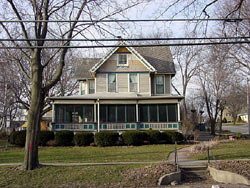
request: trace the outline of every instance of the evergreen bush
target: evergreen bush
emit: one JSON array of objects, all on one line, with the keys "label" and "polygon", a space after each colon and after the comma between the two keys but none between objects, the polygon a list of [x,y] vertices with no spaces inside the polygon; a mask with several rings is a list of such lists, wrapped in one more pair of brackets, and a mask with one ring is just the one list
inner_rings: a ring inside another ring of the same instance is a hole
[{"label": "evergreen bush", "polygon": [[79,132],[75,134],[74,137],[74,141],[75,145],[80,146],[89,146],[91,142],[92,143],[94,140],[94,134],[90,132]]},{"label": "evergreen bush", "polygon": [[149,144],[155,144],[159,143],[161,139],[161,135],[160,131],[156,130],[149,130],[145,131],[145,132],[147,136],[147,140],[151,143]]},{"label": "evergreen bush", "polygon": [[56,132],[55,137],[56,145],[59,146],[72,146],[73,144],[74,133],[72,131],[68,131],[66,130],[64,131],[60,131]]},{"label": "evergreen bush", "polygon": [[144,133],[146,132],[136,131],[127,131],[122,133],[122,137],[124,144],[129,145],[142,145],[145,139],[145,135],[148,135]]},{"label": "evergreen bush", "polygon": [[50,131],[40,131],[39,134],[39,145],[42,146],[46,146],[48,141],[50,140],[54,140],[54,132]]},{"label": "evergreen bush", "polygon": [[118,140],[119,136],[119,134],[115,132],[99,132],[94,135],[94,143],[98,146],[111,146],[115,145]]},{"label": "evergreen bush", "polygon": [[25,146],[26,134],[26,130],[21,130],[23,131],[13,131],[10,136],[10,143],[13,144],[17,145],[22,147]]}]

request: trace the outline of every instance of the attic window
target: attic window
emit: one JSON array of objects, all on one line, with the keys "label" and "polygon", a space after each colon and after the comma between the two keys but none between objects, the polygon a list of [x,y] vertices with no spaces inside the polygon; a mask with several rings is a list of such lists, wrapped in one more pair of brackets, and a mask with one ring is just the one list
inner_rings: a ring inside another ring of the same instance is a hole
[{"label": "attic window", "polygon": [[118,54],[118,58],[117,65],[120,66],[127,66],[128,64],[127,58],[127,54]]}]

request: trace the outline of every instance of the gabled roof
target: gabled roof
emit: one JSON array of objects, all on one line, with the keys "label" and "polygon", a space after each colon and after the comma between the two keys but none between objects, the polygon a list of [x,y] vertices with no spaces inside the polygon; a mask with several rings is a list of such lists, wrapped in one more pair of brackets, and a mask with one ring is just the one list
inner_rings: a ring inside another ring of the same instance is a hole
[{"label": "gabled roof", "polygon": [[[176,73],[174,64],[171,52],[169,47],[167,46],[158,46],[156,47],[125,47],[133,54],[148,68],[149,72],[153,72],[163,74],[172,74],[174,75]],[[122,46],[121,42],[118,47],[114,48],[113,48],[102,58],[87,58],[79,59],[76,64],[75,71],[75,78],[79,80],[84,79],[91,79],[94,77],[91,77],[91,72],[93,73],[98,70],[105,61],[113,54],[117,51],[119,47],[123,47]],[[125,43],[126,46],[129,44]]]},{"label": "gabled roof", "polygon": [[176,73],[174,64],[171,52],[169,47],[167,46],[160,46],[156,47],[135,47],[135,50],[143,56],[157,71],[157,73],[174,74]]},{"label": "gabled roof", "polygon": [[100,58],[81,58],[83,59],[78,59],[76,63],[75,70],[75,79],[79,80],[84,79],[92,79],[91,75],[89,71],[92,67],[100,61]]},{"label": "gabled roof", "polygon": [[[114,54],[118,49],[118,48],[123,46],[124,45],[130,45],[126,42],[121,42],[117,44],[119,46],[115,48],[114,48],[110,51],[95,65],[90,69],[90,72],[94,73],[95,72],[107,61],[105,60],[108,60],[110,56]],[[147,69],[151,72],[155,72],[156,70],[151,64],[132,47],[126,47],[132,54],[136,56]]]}]

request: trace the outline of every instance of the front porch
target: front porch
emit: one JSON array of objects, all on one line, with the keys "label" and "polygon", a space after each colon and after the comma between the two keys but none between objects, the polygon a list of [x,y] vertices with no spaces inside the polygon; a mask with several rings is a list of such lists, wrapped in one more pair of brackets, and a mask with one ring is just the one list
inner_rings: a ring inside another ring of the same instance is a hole
[{"label": "front porch", "polygon": [[111,98],[111,96],[107,97],[99,97],[95,99],[96,95],[91,95],[84,97],[72,97],[54,98],[53,105],[53,115],[51,127],[52,131],[68,130],[77,131],[89,131],[93,132],[106,131],[115,131],[138,130],[148,130],[148,129],[164,131],[165,130],[181,130],[179,101],[183,98],[179,97],[167,96],[149,96],[145,97],[141,96],[131,97],[123,97]]},{"label": "front porch", "polygon": [[[181,123],[175,122],[177,123],[104,123],[99,125],[99,131],[118,131],[137,130],[147,130],[149,129],[162,131],[167,130],[173,130],[180,131],[181,129]],[[70,130],[75,132],[80,131],[85,131],[96,132],[98,131],[98,127],[97,123],[93,123],[75,124],[68,124],[70,123],[64,124],[60,124],[52,123],[51,126],[51,130],[54,131]]]}]

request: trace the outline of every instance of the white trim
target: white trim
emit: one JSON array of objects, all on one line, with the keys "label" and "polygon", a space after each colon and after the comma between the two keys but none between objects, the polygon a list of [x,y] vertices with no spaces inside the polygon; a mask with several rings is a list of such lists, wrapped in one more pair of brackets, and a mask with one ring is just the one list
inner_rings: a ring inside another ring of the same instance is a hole
[{"label": "white trim", "polygon": [[90,69],[90,72],[94,73],[94,71],[95,73],[97,69],[99,69],[102,64],[110,57],[112,57],[110,56],[114,54],[114,52],[121,46],[117,46],[119,47],[116,47],[110,50],[103,58]]},{"label": "white trim", "polygon": [[[109,57],[115,53],[115,51],[116,51],[121,47],[123,47],[123,44],[129,45],[130,44],[124,41],[119,43],[118,42],[118,47],[116,47],[112,49],[97,63],[90,69],[90,72],[93,73],[97,71],[101,66],[102,65],[104,64]],[[124,47],[129,51],[136,56],[141,63],[151,72],[156,72],[156,69],[144,58],[132,47]],[[128,57],[127,60],[128,62]]]},{"label": "white trim", "polygon": [[[126,53],[117,53],[117,66],[120,67],[128,67],[128,54]],[[119,56],[122,55],[126,55],[126,64],[119,64]]]},{"label": "white trim", "polygon": [[[153,77],[155,78],[154,81],[154,87],[155,85],[154,90],[154,94],[157,95],[165,95],[165,75],[158,74],[160,75],[157,74]],[[157,81],[157,77],[161,77],[159,76],[163,76],[163,83],[164,81],[163,86],[164,86],[163,91],[164,91],[163,94],[160,94],[156,93],[156,87],[157,89],[156,85]]]},{"label": "white trim", "polygon": [[180,105],[178,101],[177,105],[178,115],[178,116],[177,118],[179,123],[180,119]]},{"label": "white trim", "polygon": [[150,97],[152,93],[151,89],[152,90],[151,86],[152,88],[151,83],[151,75],[149,73],[149,95]]}]

